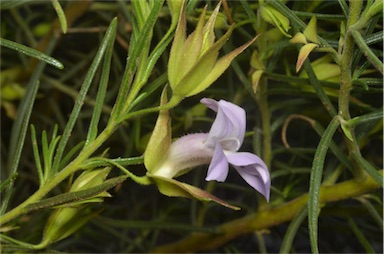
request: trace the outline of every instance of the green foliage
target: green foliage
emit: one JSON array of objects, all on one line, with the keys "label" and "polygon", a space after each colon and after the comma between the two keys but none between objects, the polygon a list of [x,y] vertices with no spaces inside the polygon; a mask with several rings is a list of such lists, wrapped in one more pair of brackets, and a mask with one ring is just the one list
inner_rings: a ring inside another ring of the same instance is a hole
[{"label": "green foliage", "polygon": [[[5,253],[26,252],[135,252],[227,252],[316,253],[383,252],[383,145],[383,81],[383,0],[281,1],[271,0],[249,1],[222,1],[218,14],[214,9],[219,1],[136,0],[128,1],[0,1],[1,19],[1,159],[0,250]],[[242,106],[247,112],[247,132],[242,149],[259,155],[270,169],[272,186],[270,204],[230,171],[227,183],[204,182],[208,166],[203,166],[175,179],[153,176],[149,171],[166,155],[171,137],[177,138],[189,133],[209,132],[213,116],[198,103],[204,97],[227,100]],[[42,34],[34,32],[42,23],[49,26]],[[177,55],[170,48],[182,40]],[[211,54],[196,63],[201,51]],[[188,35],[200,44],[189,45]],[[224,59],[216,69],[211,68],[217,60]],[[201,82],[210,77],[208,85]],[[183,66],[193,61],[194,66]]]}]

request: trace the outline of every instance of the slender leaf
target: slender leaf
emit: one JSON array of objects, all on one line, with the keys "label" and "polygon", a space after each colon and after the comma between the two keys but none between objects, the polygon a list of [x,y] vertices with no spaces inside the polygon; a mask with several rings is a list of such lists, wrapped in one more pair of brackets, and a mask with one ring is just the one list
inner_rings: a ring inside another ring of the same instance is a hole
[{"label": "slender leaf", "polygon": [[293,241],[298,229],[306,217],[307,215],[307,209],[303,208],[295,217],[290,224],[285,234],[279,253],[283,254],[284,253],[291,253],[291,248]]},{"label": "slender leaf", "polygon": [[120,176],[118,177],[112,178],[105,181],[101,184],[97,186],[84,190],[60,194],[56,196],[49,198],[44,199],[40,201],[30,204],[23,209],[23,213],[27,213],[36,210],[47,208],[77,201],[86,199],[94,196],[108,190],[112,188],[118,184],[126,180],[127,176]]},{"label": "slender leaf", "polygon": [[31,128],[31,132],[32,146],[34,155],[35,163],[39,178],[40,185],[42,185],[44,181],[44,173],[42,167],[38,145],[37,139],[36,132],[34,125],[32,123]]},{"label": "slender leaf", "polygon": [[383,118],[383,109],[381,108],[380,110],[370,113],[360,116],[355,117],[350,120],[349,120],[347,124],[350,126],[354,126],[365,123],[379,120]]},{"label": "slender leaf", "polygon": [[22,53],[29,56],[36,58],[59,69],[63,69],[64,65],[59,61],[49,56],[48,55],[34,49],[18,43],[2,38],[0,38],[0,46],[8,47],[9,48]]},{"label": "slender leaf", "polygon": [[84,140],[83,142],[81,142],[76,145],[68,152],[66,154],[59,165],[59,168],[62,168],[69,163],[69,160],[79,151],[83,148],[84,144]]},{"label": "slender leaf", "polygon": [[369,46],[367,44],[364,39],[359,32],[360,31],[351,30],[350,32],[354,39],[356,44],[357,44],[362,51],[363,53],[375,68],[382,74],[383,74],[383,62],[377,57],[375,53],[373,53]]},{"label": "slender leaf", "polygon": [[91,142],[96,138],[98,131],[98,126],[100,119],[101,115],[108,84],[110,71],[111,61],[113,51],[113,47],[114,43],[112,43],[114,40],[114,34],[111,39],[111,43],[108,44],[103,62],[101,77],[99,82],[99,86],[97,94],[94,108],[87,135],[85,143],[84,148]]},{"label": "slender leaf", "polygon": [[[333,153],[345,166],[352,171],[353,169],[352,163],[351,162],[349,158],[345,155],[337,144],[333,141],[331,141],[330,144],[330,149]],[[324,134],[324,129],[316,120],[316,122],[313,127],[320,137],[322,137]]]},{"label": "slender leaf", "polygon": [[[39,85],[39,81],[35,81],[37,82],[33,84],[30,83],[26,94],[18,110],[16,120],[13,125],[11,137],[11,143],[9,160],[8,167],[10,171],[9,175],[13,176],[17,174],[17,170],[20,160],[25,138],[28,128],[30,116],[32,112],[33,105],[35,100]],[[2,200],[3,201],[1,207],[0,214],[4,213],[7,207],[11,195],[13,184],[11,180],[7,187],[5,195],[3,195]]]},{"label": "slender leaf", "polygon": [[[9,158],[7,166],[9,173],[7,174],[2,174],[3,177],[12,176],[17,174],[17,170],[19,162],[21,157],[21,153],[24,145],[25,136],[29,125],[29,120],[38,89],[39,85],[39,79],[45,67],[46,62],[39,62],[36,67],[27,85],[27,89],[23,99],[20,104],[16,115],[16,119],[12,126],[12,130],[10,139]],[[5,193],[2,197],[2,202],[0,210],[0,214],[4,214],[7,209],[8,203],[12,193],[13,181],[8,185]],[[49,54],[53,49],[56,44],[56,40],[52,39],[49,43],[47,47],[47,53]]]},{"label": "slender leaf", "polygon": [[382,231],[383,229],[383,221],[382,214],[377,211],[377,210],[371,203],[367,198],[363,197],[362,197],[355,198],[360,201],[367,210],[372,217],[377,223],[378,227],[380,227]]},{"label": "slender leaf", "polygon": [[108,161],[107,161],[104,159],[94,158],[90,159],[83,163],[82,168],[85,169],[100,167],[109,166],[111,165],[111,161],[122,166],[127,166],[132,165],[143,164],[144,160],[143,156],[139,156],[141,157],[122,158],[112,159]]},{"label": "slender leaf", "polygon": [[312,170],[310,178],[310,184],[308,200],[308,210],[309,232],[311,247],[313,253],[319,253],[318,246],[318,222],[319,200],[319,193],[320,189],[325,158],[334,134],[336,130],[339,125],[339,121],[336,115],[329,124],[324,133],[322,137],[316,150],[312,166]]},{"label": "slender leaf", "polygon": [[117,18],[114,18],[110,24],[106,32],[105,36],[93,61],[85,78],[84,82],[81,87],[79,94],[69,118],[68,122],[65,128],[58,146],[55,157],[53,163],[53,172],[58,172],[62,157],[66,146],[75,124],[78,117],[88,90],[91,84],[105,51],[108,45],[113,43],[114,38],[117,26]]},{"label": "slender leaf", "polygon": [[337,112],[329,98],[320,84],[312,67],[309,60],[307,59],[306,58],[303,65],[306,72],[308,76],[310,82],[314,89],[315,89],[316,93],[326,109],[329,113],[331,117],[334,117],[337,113]]},{"label": "slender leaf", "polygon": [[384,33],[384,31],[379,31],[377,32],[366,37],[365,36],[365,41],[367,45],[369,45],[381,42],[383,41]]},{"label": "slender leaf", "polygon": [[51,0],[53,6],[57,14],[61,27],[63,33],[66,34],[67,32],[67,22],[64,11],[63,10],[58,0]]},{"label": "slender leaf", "polygon": [[353,153],[352,156],[362,169],[366,171],[375,181],[381,185],[381,187],[384,187],[383,182],[383,177],[376,168],[375,168],[367,161],[360,155],[362,154]]},{"label": "slender leaf", "polygon": [[351,217],[349,217],[348,221],[351,228],[354,233],[363,247],[364,247],[366,253],[375,253],[375,250],[364,235],[364,234],[358,227]]},{"label": "slender leaf", "polygon": [[340,6],[342,10],[345,17],[348,17],[349,15],[349,9],[348,5],[345,0],[338,0]]},{"label": "slender leaf", "polygon": [[148,40],[148,37],[152,31],[157,19],[159,13],[164,3],[164,0],[158,0],[160,1],[155,1],[150,13],[137,39],[131,41],[130,49],[128,55],[126,68],[125,69],[121,87],[119,91],[117,100],[113,111],[117,112],[116,115],[118,118],[117,114],[121,114],[122,112],[129,89],[130,89],[134,74],[137,65],[137,61],[145,45]]}]

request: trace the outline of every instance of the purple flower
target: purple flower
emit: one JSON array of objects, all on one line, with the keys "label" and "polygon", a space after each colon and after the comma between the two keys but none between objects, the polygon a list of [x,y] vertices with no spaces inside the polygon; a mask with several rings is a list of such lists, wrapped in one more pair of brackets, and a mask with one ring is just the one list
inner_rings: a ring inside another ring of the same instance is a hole
[{"label": "purple flower", "polygon": [[185,173],[193,167],[205,164],[210,164],[208,170],[206,181],[214,180],[221,182],[226,180],[229,170],[228,164],[231,164],[245,181],[251,186],[259,192],[269,201],[270,189],[270,177],[268,169],[265,163],[257,156],[251,153],[245,152],[237,152],[243,143],[246,126],[246,118],[244,109],[238,106],[223,100],[217,101],[205,98],[200,101],[218,114],[216,118],[209,132],[209,133],[190,134],[180,138],[171,144],[167,156],[161,165],[151,174],[159,176],[171,178]]}]

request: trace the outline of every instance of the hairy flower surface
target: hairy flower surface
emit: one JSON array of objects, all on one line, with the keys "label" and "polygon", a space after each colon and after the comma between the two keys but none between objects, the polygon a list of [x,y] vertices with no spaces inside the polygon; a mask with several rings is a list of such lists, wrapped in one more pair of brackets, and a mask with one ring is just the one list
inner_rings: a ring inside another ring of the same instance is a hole
[{"label": "hairy flower surface", "polygon": [[209,181],[214,180],[221,182],[226,180],[229,170],[228,164],[231,164],[245,181],[264,196],[268,201],[270,192],[270,177],[268,169],[265,163],[259,157],[254,154],[246,152],[237,152],[243,143],[246,126],[246,115],[244,109],[232,103],[223,100],[217,101],[205,98],[200,101],[218,114],[208,134],[206,133],[190,134],[180,138],[171,144],[167,156],[159,168],[154,170],[153,175],[171,178],[175,177],[184,173],[189,169],[193,167],[205,164],[209,164],[206,180]]}]

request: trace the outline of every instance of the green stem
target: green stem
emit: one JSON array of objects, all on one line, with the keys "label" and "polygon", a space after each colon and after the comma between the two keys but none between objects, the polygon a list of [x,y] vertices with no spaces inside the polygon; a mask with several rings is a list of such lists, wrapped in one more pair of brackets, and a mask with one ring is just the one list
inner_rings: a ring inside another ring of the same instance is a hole
[{"label": "green stem", "polygon": [[82,152],[69,164],[61,171],[47,180],[45,185],[43,186],[31,196],[17,207],[0,217],[0,226],[7,222],[11,220],[24,213],[26,206],[30,204],[38,201],[41,199],[50,191],[69,176],[78,170],[80,170],[84,161],[88,159],[113,133],[117,128],[122,121],[137,117],[146,114],[158,111],[164,109],[169,109],[174,107],[183,99],[174,95],[166,105],[140,110],[126,115],[121,121],[111,121],[108,125],[93,142],[88,145],[87,149],[82,150]]},{"label": "green stem", "polygon": [[267,87],[268,83],[263,80],[261,81],[259,93],[260,92],[259,100],[259,105],[262,119],[263,139],[263,159],[266,164],[269,169],[271,165],[272,156],[271,139],[270,113],[269,110],[268,102]]},{"label": "green stem", "polygon": [[171,41],[173,37],[175,28],[176,28],[176,24],[172,24],[172,25],[162,39],[151,53],[149,57],[147,57],[147,61],[142,61],[146,63],[145,66],[140,66],[145,69],[139,69],[137,74],[139,78],[137,84],[135,81],[131,90],[129,93],[126,103],[125,103],[123,112],[126,112],[127,109],[136,98],[141,89],[147,81],[157,61],[168,45]]},{"label": "green stem", "polygon": [[69,176],[73,173],[80,169],[81,164],[99,148],[107,139],[114,131],[118,125],[116,124],[109,124],[91,144],[89,144],[88,148],[84,150],[68,165],[61,171],[55,175],[50,179],[47,180],[45,185],[38,190],[26,200],[15,208],[7,213],[0,217],[0,226],[7,222],[15,218],[24,212],[26,206],[37,201],[41,199],[50,191]]},{"label": "green stem", "polygon": [[[349,17],[347,27],[347,31],[345,39],[344,49],[342,53],[340,65],[341,71],[341,80],[340,85],[338,105],[339,109],[339,114],[343,119],[347,121],[351,119],[349,108],[350,98],[350,93],[353,87],[352,80],[352,74],[351,65],[353,58],[354,49],[355,43],[350,31],[349,27],[353,26],[358,20],[361,12],[363,2],[360,0],[356,0],[354,1],[350,1],[350,6]],[[346,143],[348,148],[349,154],[353,154],[360,153],[359,148],[357,144],[353,127],[347,126],[352,137],[352,140],[345,138]],[[355,177],[359,179],[363,179],[366,175],[356,162],[355,171]]]},{"label": "green stem", "polygon": [[132,112],[122,116],[119,118],[118,122],[122,122],[129,119],[135,118],[137,117],[145,114],[157,112],[161,110],[169,109],[173,108],[179,104],[183,99],[183,98],[176,95],[173,95],[170,101],[166,104],[162,106],[158,106],[150,108],[147,108]]}]

